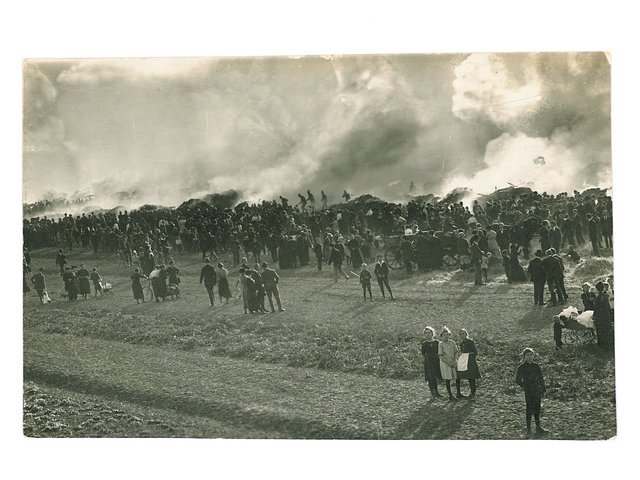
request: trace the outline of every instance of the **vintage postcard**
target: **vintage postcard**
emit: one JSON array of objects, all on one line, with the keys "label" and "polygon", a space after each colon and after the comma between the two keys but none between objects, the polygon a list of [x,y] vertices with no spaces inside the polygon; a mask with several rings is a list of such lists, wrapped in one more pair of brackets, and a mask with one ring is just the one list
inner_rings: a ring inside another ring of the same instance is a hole
[{"label": "vintage postcard", "polygon": [[31,437],[190,437],[236,439],[506,439],[605,440],[616,436],[611,127],[611,64],[607,52],[493,53],[184,58],[28,59],[23,62],[23,195],[24,435]]}]

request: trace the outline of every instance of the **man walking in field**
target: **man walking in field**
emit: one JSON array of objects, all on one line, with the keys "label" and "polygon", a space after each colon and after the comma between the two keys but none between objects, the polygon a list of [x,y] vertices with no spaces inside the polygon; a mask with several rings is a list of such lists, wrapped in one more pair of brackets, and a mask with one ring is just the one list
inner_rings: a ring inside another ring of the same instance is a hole
[{"label": "man walking in field", "polygon": [[389,272],[389,266],[387,262],[383,259],[382,255],[377,255],[377,260],[376,264],[374,268],[374,273],[376,277],[384,300],[385,296],[385,292],[384,287],[386,286],[392,300],[396,300],[392,292],[390,287],[388,278]]},{"label": "man walking in field", "polygon": [[349,276],[342,270],[342,264],[344,256],[340,249],[334,244],[332,248],[328,263],[329,265],[333,264],[334,272],[334,283],[338,283],[338,273],[342,274],[345,278],[345,280],[349,280]]},{"label": "man walking in field", "polygon": [[268,267],[267,262],[262,262],[262,279],[264,286],[265,293],[266,293],[270,304],[271,312],[275,312],[275,310],[272,297],[275,297],[279,312],[282,312],[286,310],[282,307],[278,285],[280,277],[276,271]]},{"label": "man walking in field", "polygon": [[215,296],[213,291],[216,284],[217,276],[215,269],[211,264],[211,261],[209,257],[205,257],[205,264],[201,270],[200,280],[200,284],[204,282],[205,288],[208,294],[210,302],[210,306],[214,306],[214,300]]}]

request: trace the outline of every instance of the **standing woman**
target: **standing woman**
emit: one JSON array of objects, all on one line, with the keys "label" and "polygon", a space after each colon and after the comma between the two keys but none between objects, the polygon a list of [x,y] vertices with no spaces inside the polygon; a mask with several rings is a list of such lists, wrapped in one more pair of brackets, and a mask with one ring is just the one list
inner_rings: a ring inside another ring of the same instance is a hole
[{"label": "standing woman", "polygon": [[85,300],[90,292],[89,271],[86,269],[84,264],[81,264],[77,274],[79,286],[79,292]]},{"label": "standing woman", "polygon": [[179,285],[180,281],[179,274],[179,270],[175,265],[174,259],[170,259],[168,263],[169,263],[169,265],[166,269],[168,276],[168,283],[170,284]]},{"label": "standing woman", "polygon": [[457,369],[456,364],[458,356],[458,349],[456,343],[451,340],[451,332],[448,327],[445,326],[440,334],[441,340],[438,347],[438,353],[440,361],[440,369],[442,377],[445,381],[447,391],[449,400],[456,400],[451,391],[451,380],[455,380],[457,377]]},{"label": "standing woman", "polygon": [[247,286],[247,278],[245,274],[245,270],[244,267],[241,267],[239,272],[240,274],[238,280],[236,284],[236,290],[241,290],[241,293],[243,302],[244,314],[247,314],[249,309],[248,295]]},{"label": "standing woman", "polygon": [[145,303],[143,289],[139,279],[148,278],[144,274],[140,273],[140,268],[135,268],[134,272],[131,277],[132,283],[132,289],[134,298],[137,303]]},{"label": "standing woman", "polygon": [[222,302],[222,298],[226,298],[226,304],[228,304],[230,298],[232,297],[228,281],[228,271],[222,263],[218,263],[218,291],[220,299],[220,302]]},{"label": "standing woman", "polygon": [[422,341],[421,347],[421,351],[424,361],[424,369],[425,381],[428,383],[432,398],[441,398],[442,396],[438,391],[438,380],[443,378],[440,370],[439,347],[439,341],[434,339],[435,330],[429,326],[424,329],[425,340]]},{"label": "standing woman", "polygon": [[75,267],[66,267],[63,279],[68,296],[69,301],[73,301],[77,300],[78,290],[78,281],[75,272]]},{"label": "standing woman", "polygon": [[469,398],[474,400],[476,392],[476,379],[482,378],[476,361],[477,353],[477,349],[474,341],[468,338],[468,333],[465,329],[461,329],[458,334],[460,341],[459,345],[460,357],[458,360],[457,377],[456,382],[457,398],[464,398],[460,390],[461,384],[461,379],[468,379],[470,388],[470,393]]},{"label": "standing woman", "polygon": [[597,338],[597,343],[599,347],[609,350],[613,347],[613,340],[612,317],[608,294],[604,290],[604,283],[600,281],[595,284],[597,292],[598,292],[594,302],[594,313],[593,317]]}]

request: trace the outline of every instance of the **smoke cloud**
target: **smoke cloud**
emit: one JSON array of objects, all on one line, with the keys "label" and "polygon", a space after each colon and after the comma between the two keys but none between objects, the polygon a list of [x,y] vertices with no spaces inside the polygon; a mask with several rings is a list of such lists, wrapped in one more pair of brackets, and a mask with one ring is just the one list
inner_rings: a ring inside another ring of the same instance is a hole
[{"label": "smoke cloud", "polygon": [[[175,206],[190,198],[199,198],[233,189],[250,202],[284,195],[294,200],[298,192],[323,190],[336,202],[344,189],[354,194],[370,193],[393,201],[402,197],[413,180],[420,193],[444,194],[456,187],[467,187],[481,194],[515,183],[551,193],[585,187],[610,185],[610,68],[603,53],[549,54],[502,54],[265,58],[64,60],[25,62],[24,74],[24,201],[31,202],[58,195],[92,196],[92,204],[105,208],[121,205],[132,208],[146,203]],[[532,163],[539,156],[545,157],[545,166]]]}]

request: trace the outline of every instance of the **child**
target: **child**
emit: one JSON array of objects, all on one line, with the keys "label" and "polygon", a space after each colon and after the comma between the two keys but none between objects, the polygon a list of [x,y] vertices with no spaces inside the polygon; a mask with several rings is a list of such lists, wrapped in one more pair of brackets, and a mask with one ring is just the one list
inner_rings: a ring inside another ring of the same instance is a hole
[{"label": "child", "polygon": [[455,380],[457,376],[456,364],[458,356],[458,349],[456,343],[450,340],[451,332],[448,327],[445,326],[441,333],[441,340],[438,347],[438,354],[440,358],[440,369],[442,377],[445,381],[446,388],[448,393],[449,400],[456,400],[451,391],[451,379]]},{"label": "child", "polygon": [[541,400],[546,390],[544,379],[539,365],[533,362],[535,352],[530,348],[525,348],[522,353],[523,363],[518,367],[516,375],[516,383],[523,388],[525,395],[527,436],[531,436],[531,416],[533,415],[536,425],[536,435],[542,435],[550,433],[541,426],[540,417]]},{"label": "child", "polygon": [[[465,329],[461,329],[458,334],[460,339],[459,349],[460,353],[457,364],[457,377],[456,382],[457,398],[465,398],[461,391],[461,379],[468,379],[470,388],[470,393],[469,398],[474,399],[476,395],[476,379],[482,378],[476,361],[477,353],[477,349],[474,341],[468,338],[468,333]],[[464,364],[466,357],[466,366]]]},{"label": "child", "polygon": [[94,297],[97,297],[98,292],[100,292],[100,295],[103,296],[103,292],[101,284],[102,280],[100,275],[97,271],[97,267],[92,267],[90,277],[93,283],[95,292],[94,293]]},{"label": "child", "polygon": [[566,328],[559,315],[553,315],[553,323],[554,339],[556,347],[554,348],[557,350],[561,349],[563,344],[562,339],[562,328]]},{"label": "child", "polygon": [[425,338],[421,345],[421,350],[424,360],[424,367],[425,381],[428,383],[432,398],[441,398],[442,396],[438,391],[438,379],[442,379],[440,368],[439,351],[439,342],[433,338],[435,333],[434,329],[428,325],[424,330]]},{"label": "child", "polygon": [[366,263],[361,264],[361,271],[359,276],[361,285],[363,290],[364,303],[366,300],[366,294],[368,290],[370,299],[373,303],[371,288],[371,282],[372,274],[368,269]]},{"label": "child", "polygon": [[491,254],[486,252],[482,252],[481,262],[480,266],[481,266],[482,277],[484,278],[484,284],[488,284],[488,275],[489,257]]},{"label": "child", "polygon": [[576,252],[573,245],[569,245],[568,250],[568,251],[565,256],[571,259],[574,263],[578,263],[580,260],[580,256],[577,251]]}]

